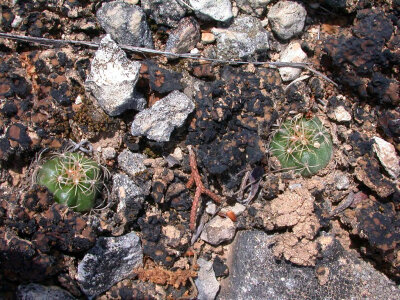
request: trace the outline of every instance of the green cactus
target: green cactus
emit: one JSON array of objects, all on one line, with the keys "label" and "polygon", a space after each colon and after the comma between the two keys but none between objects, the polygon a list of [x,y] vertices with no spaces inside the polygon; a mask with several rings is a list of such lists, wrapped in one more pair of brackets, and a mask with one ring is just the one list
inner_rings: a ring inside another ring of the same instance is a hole
[{"label": "green cactus", "polygon": [[56,202],[67,205],[75,210],[80,212],[90,210],[94,205],[96,196],[102,184],[102,174],[101,167],[94,161],[78,153],[66,152],[68,153],[58,154],[54,157],[48,160],[40,166],[36,174],[35,179],[36,183],[47,187],[49,191],[53,193]]},{"label": "green cactus", "polygon": [[284,122],[278,130],[274,133],[270,143],[270,151],[280,162],[282,169],[294,170],[304,176],[310,176],[315,174],[329,163],[333,152],[332,147],[332,143],[330,135],[326,130],[320,120],[316,117],[309,120],[300,116],[298,116],[290,120]]}]

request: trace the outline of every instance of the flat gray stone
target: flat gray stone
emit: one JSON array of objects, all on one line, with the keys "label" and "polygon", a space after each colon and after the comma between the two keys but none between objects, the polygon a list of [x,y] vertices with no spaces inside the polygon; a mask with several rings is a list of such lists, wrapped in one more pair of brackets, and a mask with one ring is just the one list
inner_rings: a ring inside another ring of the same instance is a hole
[{"label": "flat gray stone", "polygon": [[110,35],[106,35],[101,41],[99,49],[96,52],[91,64],[91,68],[90,73],[85,82],[85,86],[94,96],[102,108],[108,115],[113,116],[119,115],[128,109],[143,110],[147,101],[136,92],[135,87],[139,77],[139,72],[141,64],[138,62],[128,60],[124,51],[121,50],[116,43],[112,40]]},{"label": "flat gray stone", "polygon": [[195,280],[195,283],[198,290],[198,294],[197,299],[200,300],[213,300],[218,292],[220,287],[220,285],[216,278],[213,268],[213,264],[212,261],[207,261],[200,257],[197,262],[200,268],[198,272],[198,276]]},{"label": "flat gray stone", "polygon": [[209,20],[211,19],[216,21],[225,22],[229,21],[233,17],[231,1],[227,0],[189,0],[189,5],[193,8],[195,12],[197,17],[204,20]]},{"label": "flat gray stone", "polygon": [[307,13],[304,7],[300,4],[296,2],[290,1],[280,1],[272,7],[269,11],[267,16],[270,23],[272,29],[277,36],[282,39],[285,40],[289,39],[298,34],[302,32],[304,26]]},{"label": "flat gray stone", "polygon": [[156,102],[151,108],[143,110],[136,115],[131,128],[132,135],[137,136],[147,136],[147,138],[160,142],[169,141],[172,132],[174,128],[182,126],[189,114],[194,110],[195,106],[194,102],[184,94],[178,91],[173,91],[167,96]]},{"label": "flat gray stone", "polygon": [[228,252],[229,277],[221,281],[221,290],[217,299],[235,299],[239,300],[256,299],[277,299],[281,300],[298,299],[381,299],[394,300],[399,298],[400,290],[394,283],[368,263],[364,262],[351,253],[346,252],[337,240],[330,236],[322,237],[321,244],[321,257],[314,268],[297,267],[284,261],[277,263],[270,247],[274,237],[260,231],[241,231],[237,235]]},{"label": "flat gray stone", "polygon": [[374,142],[373,147],[374,151],[377,155],[381,163],[388,173],[392,178],[397,179],[400,175],[400,160],[397,155],[395,147],[390,143],[377,136],[373,137]]},{"label": "flat gray stone", "polygon": [[25,285],[19,285],[16,294],[16,299],[21,300],[48,300],[52,299],[63,300],[72,300],[76,299],[67,291],[55,286],[44,286],[39,284],[32,283]]},{"label": "flat gray stone", "polygon": [[151,32],[146,21],[146,16],[142,9],[139,6],[122,1],[115,1],[103,3],[102,7],[97,11],[96,15],[101,25],[107,33],[111,35],[114,40],[118,43],[139,47],[154,48]]},{"label": "flat gray stone", "polygon": [[261,22],[256,18],[248,16],[235,19],[234,23],[228,29],[216,28],[212,28],[212,33],[216,36],[217,44],[217,54],[219,59],[243,59],[253,57],[257,54],[266,53],[269,48],[268,32],[263,28]]},{"label": "flat gray stone", "polygon": [[78,265],[77,279],[84,293],[89,297],[93,297],[107,290],[112,286],[126,277],[131,274],[133,269],[142,265],[143,255],[142,249],[140,243],[140,238],[133,232],[119,237],[101,237],[96,241],[96,245],[87,253]]}]

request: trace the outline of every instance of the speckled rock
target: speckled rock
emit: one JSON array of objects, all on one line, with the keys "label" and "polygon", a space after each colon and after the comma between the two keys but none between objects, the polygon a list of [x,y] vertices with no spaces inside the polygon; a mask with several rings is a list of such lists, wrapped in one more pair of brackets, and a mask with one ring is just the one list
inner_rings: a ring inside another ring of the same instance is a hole
[{"label": "speckled rock", "polygon": [[146,21],[146,16],[142,9],[138,6],[119,0],[120,1],[105,2],[97,12],[96,15],[101,25],[107,33],[111,35],[114,40],[118,43],[139,47],[154,48],[151,32]]},{"label": "speckled rock", "polygon": [[140,243],[140,238],[133,232],[120,237],[101,237],[97,240],[96,244],[84,257],[78,266],[77,279],[84,293],[90,297],[95,296],[107,290],[112,286],[129,275],[134,268],[141,266],[143,257],[142,250]]},{"label": "speckled rock", "polygon": [[134,153],[127,149],[126,149],[121,152],[118,157],[118,161],[119,167],[129,175],[133,177],[147,169],[143,162],[148,157],[144,155],[139,153]]},{"label": "speckled rock", "polygon": [[167,41],[165,51],[176,53],[187,53],[191,51],[196,45],[200,40],[200,27],[196,19],[192,17],[184,18],[178,23],[177,28],[171,32]]},{"label": "speckled rock", "polygon": [[217,298],[221,300],[236,299],[240,300],[249,299],[351,299],[363,298],[368,299],[387,299],[396,300],[400,291],[396,285],[369,264],[361,260],[354,255],[345,251],[339,243],[329,236],[323,236],[320,241],[322,253],[315,268],[300,268],[282,261],[278,263],[272,253],[270,246],[273,242],[274,237],[260,231],[240,231],[235,240],[229,247],[228,254],[228,265],[230,272],[229,277],[221,281],[221,290]]},{"label": "speckled rock", "polygon": [[379,159],[381,163],[384,167],[390,176],[395,179],[400,176],[400,160],[396,153],[396,151],[393,145],[380,138],[375,136],[373,139],[375,143],[373,144],[373,148]]},{"label": "speckled rock", "polygon": [[338,122],[348,122],[352,120],[350,113],[346,110],[344,106],[339,106],[334,109],[333,114],[334,120],[336,120]]},{"label": "speckled rock", "polygon": [[290,38],[301,33],[304,27],[306,17],[307,13],[305,9],[302,5],[297,2],[289,1],[280,1],[271,8],[268,13],[268,19],[271,25],[273,32],[280,38],[284,40],[290,39]]},{"label": "speckled rock", "polygon": [[233,239],[235,235],[236,229],[235,223],[229,218],[223,218],[219,216],[215,216],[209,223],[207,223],[201,235],[201,239],[215,246]]},{"label": "speckled rock", "polygon": [[[307,55],[302,49],[300,43],[296,42],[291,42],[282,52],[280,55],[280,61],[285,62],[289,62],[298,63],[303,62],[307,59]],[[279,72],[283,81],[291,81],[299,77],[303,69],[299,68],[283,67],[279,68]]]},{"label": "speckled rock", "polygon": [[214,299],[219,290],[220,285],[215,276],[213,265],[212,261],[207,261],[200,257],[197,262],[200,268],[198,272],[198,276],[195,280],[195,283],[198,290],[198,294],[197,298],[200,300],[210,300]]},{"label": "speckled rock", "polygon": [[102,40],[99,48],[96,52],[95,56],[91,64],[91,71],[85,82],[85,87],[91,91],[104,111],[111,116],[116,116],[129,109],[143,110],[146,104],[146,100],[138,95],[135,90],[135,86],[138,80],[140,67],[140,63],[129,61],[125,54],[111,38],[110,35],[106,35]]},{"label": "speckled rock", "polygon": [[216,28],[212,28],[212,33],[216,36],[217,44],[217,54],[220,59],[243,59],[257,56],[257,54],[265,54],[269,48],[268,33],[262,26],[260,21],[253,17],[248,17],[236,18],[234,22],[228,29]]},{"label": "speckled rock", "polygon": [[184,17],[187,11],[187,7],[178,0],[141,0],[141,6],[147,15],[152,19],[158,24],[167,25],[167,26],[176,27],[181,19]]},{"label": "speckled rock", "polygon": [[272,0],[236,0],[236,3],[239,8],[248,14],[250,14],[254,16],[261,17],[266,10],[267,6],[271,1]]},{"label": "speckled rock", "polygon": [[67,291],[55,286],[46,286],[34,283],[30,283],[30,284],[18,286],[16,296],[18,300],[43,300],[48,299],[69,300],[74,300],[75,298]]},{"label": "speckled rock", "polygon": [[182,126],[187,117],[195,108],[193,101],[184,94],[178,91],[174,91],[167,96],[158,101],[150,108],[144,110],[136,115],[131,128],[131,134],[135,136],[142,135],[146,135],[149,139],[161,142],[169,141],[171,134],[175,127],[179,127]]},{"label": "speckled rock", "polygon": [[229,21],[233,17],[231,1],[227,0],[189,0],[190,6],[194,9],[197,16],[202,19],[207,20],[211,19],[216,21],[225,22]]}]

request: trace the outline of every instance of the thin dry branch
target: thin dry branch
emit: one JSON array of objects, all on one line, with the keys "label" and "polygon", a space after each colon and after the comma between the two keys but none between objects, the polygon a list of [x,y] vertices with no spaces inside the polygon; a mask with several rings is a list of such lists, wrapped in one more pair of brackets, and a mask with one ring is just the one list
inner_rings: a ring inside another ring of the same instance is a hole
[{"label": "thin dry branch", "polygon": [[189,152],[189,162],[191,169],[191,175],[189,180],[187,183],[187,188],[191,188],[195,183],[196,189],[194,199],[192,205],[190,216],[190,227],[191,231],[194,231],[196,226],[196,221],[197,211],[201,195],[205,194],[211,198],[214,202],[221,203],[220,197],[208,189],[204,187],[197,167],[196,157],[194,152],[191,146],[189,144],[188,148]]},{"label": "thin dry branch", "polygon": [[[245,64],[264,65],[262,66],[270,68],[285,67],[289,67],[306,69],[336,86],[338,86],[335,82],[320,72],[312,68],[310,63],[297,63],[274,61],[266,61],[262,62],[254,61],[228,60],[208,58],[188,53],[180,54],[152,49],[132,46],[120,44],[119,47],[126,50],[138,53],[144,53],[158,55],[163,55],[173,57],[207,61],[215,63],[228,64],[232,65]],[[81,46],[85,46],[95,48],[99,48],[99,43],[85,41],[63,40],[24,36],[0,32],[0,38],[5,38],[34,43],[53,45],[64,45],[69,44]]]}]

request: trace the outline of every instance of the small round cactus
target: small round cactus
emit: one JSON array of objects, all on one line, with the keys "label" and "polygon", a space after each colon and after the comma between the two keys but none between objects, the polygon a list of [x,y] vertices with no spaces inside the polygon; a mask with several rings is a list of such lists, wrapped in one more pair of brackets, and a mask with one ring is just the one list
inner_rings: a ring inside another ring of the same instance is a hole
[{"label": "small round cactus", "polygon": [[56,202],[67,205],[75,210],[80,212],[90,210],[94,205],[96,196],[102,184],[102,174],[101,167],[94,161],[78,153],[66,152],[68,153],[58,154],[54,157],[48,160],[40,166],[35,177],[36,183],[47,187],[49,191],[53,193]]},{"label": "small round cactus", "polygon": [[309,120],[300,116],[297,116],[291,120],[285,121],[278,130],[274,133],[270,143],[270,151],[279,161],[283,170],[294,170],[304,176],[310,176],[315,174],[329,163],[332,155],[332,142],[330,136],[319,119],[315,117]]}]

